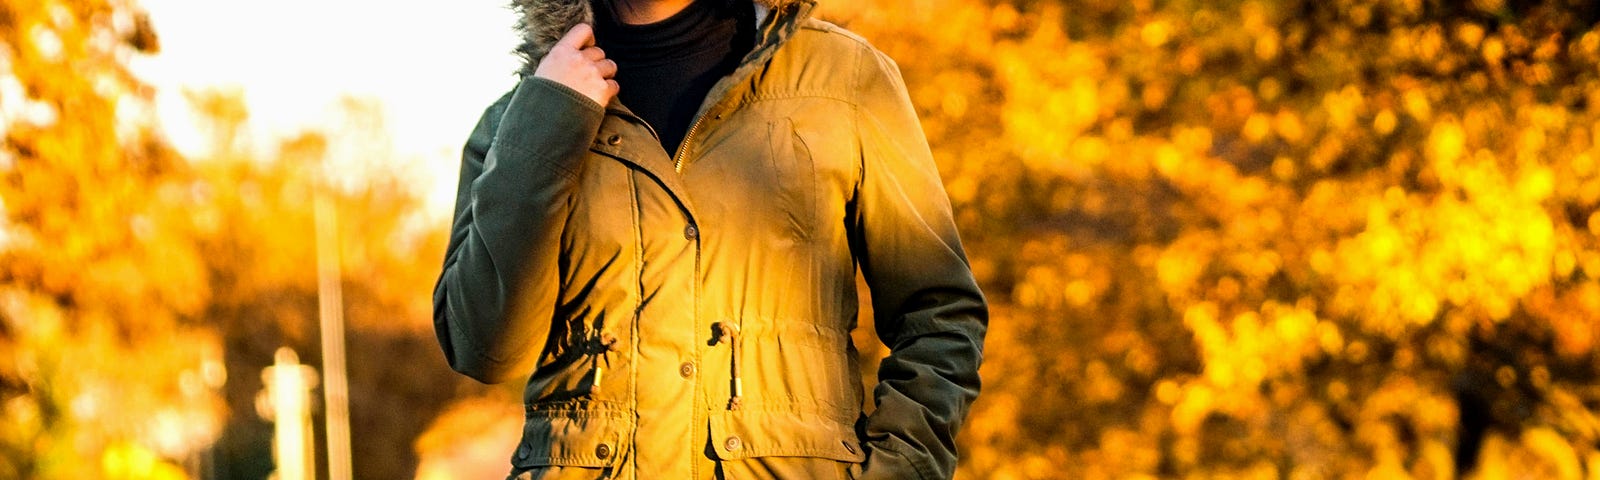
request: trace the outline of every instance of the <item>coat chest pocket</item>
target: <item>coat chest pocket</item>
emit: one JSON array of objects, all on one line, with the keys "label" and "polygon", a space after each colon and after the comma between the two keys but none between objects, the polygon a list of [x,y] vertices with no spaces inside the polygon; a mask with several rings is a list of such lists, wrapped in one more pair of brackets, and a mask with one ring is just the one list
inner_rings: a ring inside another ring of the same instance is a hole
[{"label": "coat chest pocket", "polygon": [[787,117],[769,121],[767,127],[768,150],[766,157],[768,169],[778,202],[786,216],[790,233],[797,238],[807,238],[811,233],[816,217],[818,197],[815,182],[816,174],[810,148],[796,130],[792,120]]}]

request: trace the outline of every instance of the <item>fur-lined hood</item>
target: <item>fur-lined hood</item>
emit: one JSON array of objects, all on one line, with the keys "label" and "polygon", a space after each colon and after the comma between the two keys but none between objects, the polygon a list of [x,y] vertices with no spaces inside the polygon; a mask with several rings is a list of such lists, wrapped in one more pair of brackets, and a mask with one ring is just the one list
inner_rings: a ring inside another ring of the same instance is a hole
[{"label": "fur-lined hood", "polygon": [[[594,23],[592,0],[511,0],[511,6],[519,15],[517,27],[523,41],[515,52],[524,59],[522,73],[531,74],[539,61],[562,36],[566,32],[579,23]],[[802,0],[754,0],[756,4],[777,12]]]}]

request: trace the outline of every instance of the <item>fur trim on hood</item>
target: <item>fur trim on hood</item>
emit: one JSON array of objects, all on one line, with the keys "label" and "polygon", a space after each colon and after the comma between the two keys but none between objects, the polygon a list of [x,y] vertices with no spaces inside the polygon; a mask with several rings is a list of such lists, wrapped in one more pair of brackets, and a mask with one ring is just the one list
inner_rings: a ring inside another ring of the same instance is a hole
[{"label": "fur trim on hood", "polygon": [[[522,74],[531,75],[538,63],[563,34],[579,23],[593,23],[594,18],[592,2],[598,0],[511,0],[511,6],[519,16],[517,27],[523,41],[516,51],[523,60]],[[789,6],[801,0],[753,0],[758,4],[775,11]]]}]

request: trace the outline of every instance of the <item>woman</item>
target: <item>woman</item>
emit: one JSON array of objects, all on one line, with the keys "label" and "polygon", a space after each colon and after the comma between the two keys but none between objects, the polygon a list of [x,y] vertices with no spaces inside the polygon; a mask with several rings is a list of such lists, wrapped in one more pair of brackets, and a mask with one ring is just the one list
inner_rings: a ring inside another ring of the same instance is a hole
[{"label": "woman", "polygon": [[[785,478],[950,478],[955,468],[955,433],[976,393],[987,308],[966,261],[940,179],[894,63],[854,34],[809,16],[815,4],[805,0],[519,0],[527,65],[518,86],[488,109],[466,143],[450,244],[434,296],[436,332],[451,367],[482,382],[498,382],[527,375],[525,435],[512,459],[512,478]],[[864,416],[856,352],[849,333],[856,326],[858,264],[871,292],[877,332],[891,351],[880,367],[873,414]]]}]

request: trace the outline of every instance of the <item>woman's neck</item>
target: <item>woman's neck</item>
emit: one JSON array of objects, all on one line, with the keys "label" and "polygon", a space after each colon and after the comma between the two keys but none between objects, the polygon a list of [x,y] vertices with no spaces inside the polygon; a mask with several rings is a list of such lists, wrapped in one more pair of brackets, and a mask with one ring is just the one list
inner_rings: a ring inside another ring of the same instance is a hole
[{"label": "woman's neck", "polygon": [[695,0],[611,0],[616,19],[620,23],[631,25],[643,25],[657,22],[666,19],[679,12],[691,4]]}]

